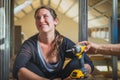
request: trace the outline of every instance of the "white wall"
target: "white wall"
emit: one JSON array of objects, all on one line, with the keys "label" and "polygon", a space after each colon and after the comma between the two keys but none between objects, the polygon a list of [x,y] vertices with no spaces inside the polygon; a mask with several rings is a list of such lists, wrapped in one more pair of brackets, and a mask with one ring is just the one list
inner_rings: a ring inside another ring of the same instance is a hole
[{"label": "white wall", "polygon": [[[58,31],[63,35],[69,38],[75,42],[79,41],[78,40],[78,24],[74,21],[73,21],[69,18],[59,13],[58,12],[59,23],[56,28],[57,28]],[[34,20],[34,11],[32,11],[32,12],[28,14],[19,20],[15,21],[14,24],[17,25],[21,25],[22,27],[22,32],[24,32],[25,36],[26,39],[31,36],[38,32],[35,25]]]}]

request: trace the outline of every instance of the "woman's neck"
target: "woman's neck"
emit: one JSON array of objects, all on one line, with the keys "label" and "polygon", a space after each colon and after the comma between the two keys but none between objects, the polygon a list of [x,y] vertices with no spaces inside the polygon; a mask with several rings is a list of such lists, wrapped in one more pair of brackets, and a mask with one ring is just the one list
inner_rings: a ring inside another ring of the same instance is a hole
[{"label": "woman's neck", "polygon": [[54,33],[52,34],[39,34],[38,36],[38,40],[42,43],[47,44],[51,44],[55,39],[55,34]]}]

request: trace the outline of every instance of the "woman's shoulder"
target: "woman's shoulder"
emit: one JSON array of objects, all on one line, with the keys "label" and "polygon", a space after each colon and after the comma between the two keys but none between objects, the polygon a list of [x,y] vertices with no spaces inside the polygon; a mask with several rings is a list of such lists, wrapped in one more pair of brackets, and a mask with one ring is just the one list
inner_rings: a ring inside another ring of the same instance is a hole
[{"label": "woman's shoulder", "polygon": [[76,44],[70,39],[66,37],[64,37],[63,40],[62,46],[65,46],[67,50],[69,48],[70,48]]},{"label": "woman's shoulder", "polygon": [[25,40],[23,44],[36,44],[38,39],[38,34],[36,34],[32,36],[26,40]]},{"label": "woman's shoulder", "polygon": [[72,40],[66,37],[64,37],[63,40],[64,44],[65,43],[71,44],[69,43],[74,44],[75,44]]},{"label": "woman's shoulder", "polygon": [[27,39],[30,40],[37,40],[38,38],[38,33],[34,35]]}]

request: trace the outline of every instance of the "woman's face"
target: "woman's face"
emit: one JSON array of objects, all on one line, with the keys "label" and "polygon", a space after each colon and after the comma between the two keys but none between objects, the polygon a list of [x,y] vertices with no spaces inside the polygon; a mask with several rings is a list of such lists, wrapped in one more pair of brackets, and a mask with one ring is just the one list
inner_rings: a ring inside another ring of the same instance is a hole
[{"label": "woman's face", "polygon": [[35,20],[37,28],[39,31],[40,32],[47,32],[51,31],[55,29],[55,25],[57,25],[58,21],[58,20],[53,18],[49,11],[50,10],[45,9],[41,9],[37,11],[39,12],[36,13],[36,17]]}]

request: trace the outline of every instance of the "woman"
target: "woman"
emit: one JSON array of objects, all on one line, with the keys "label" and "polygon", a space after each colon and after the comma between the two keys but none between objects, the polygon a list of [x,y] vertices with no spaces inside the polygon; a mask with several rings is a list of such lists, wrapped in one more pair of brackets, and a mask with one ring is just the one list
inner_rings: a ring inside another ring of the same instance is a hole
[{"label": "woman", "polygon": [[[54,10],[46,6],[42,6],[35,11],[35,15],[34,15],[37,28],[39,32],[39,33],[33,36],[24,42],[21,48],[19,53],[16,58],[13,69],[13,75],[14,77],[19,79],[20,80],[47,80],[52,79],[50,80],[61,79],[68,79],[70,74],[73,70],[77,68],[77,69],[80,68],[79,60],[76,57],[72,52],[70,53],[66,53],[66,50],[70,48],[76,44],[72,42],[72,41],[59,34],[59,33],[55,28],[58,23],[57,15],[56,14]],[[85,67],[89,73],[93,71],[93,66],[94,68],[92,61],[87,57],[89,56],[85,55]],[[70,58],[72,59],[67,65],[63,70],[64,61],[65,63],[65,58]]]}]

